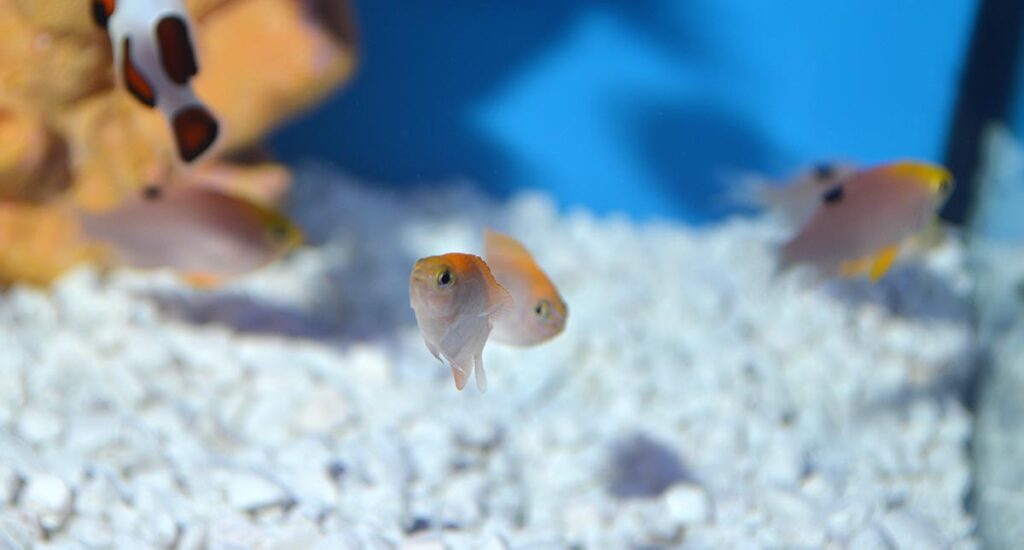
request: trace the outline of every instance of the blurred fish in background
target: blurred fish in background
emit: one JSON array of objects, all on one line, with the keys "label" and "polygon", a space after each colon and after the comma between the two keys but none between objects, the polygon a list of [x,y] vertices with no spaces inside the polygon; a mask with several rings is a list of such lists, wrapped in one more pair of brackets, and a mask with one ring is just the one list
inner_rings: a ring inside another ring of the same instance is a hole
[{"label": "blurred fish in background", "polygon": [[568,316],[568,306],[550,279],[526,248],[513,237],[487,229],[484,233],[484,256],[496,280],[511,294],[514,303],[507,315],[500,316],[495,323],[493,338],[497,341],[518,346],[530,346],[542,343],[555,337],[564,330]]},{"label": "blurred fish in background", "polygon": [[167,268],[178,273],[197,286],[211,287],[264,266],[302,244],[302,232],[285,215],[239,198],[195,185],[170,185],[144,189],[137,198],[126,200],[116,208],[102,213],[80,213],[79,218],[86,238],[107,248],[111,256],[111,265],[141,269]]},{"label": "blurred fish in background", "polygon": [[[949,171],[940,166],[924,163],[904,161],[862,170],[837,180],[819,192],[817,204],[811,217],[781,249],[779,271],[785,271],[798,264],[810,265],[820,277],[868,275],[873,282],[881,278],[891,267],[900,249],[909,238],[926,230],[954,189],[954,181]],[[805,207],[801,193],[795,191],[792,196],[799,208]],[[788,205],[787,209],[793,211],[794,205]],[[805,181],[793,185],[808,185]]]}]

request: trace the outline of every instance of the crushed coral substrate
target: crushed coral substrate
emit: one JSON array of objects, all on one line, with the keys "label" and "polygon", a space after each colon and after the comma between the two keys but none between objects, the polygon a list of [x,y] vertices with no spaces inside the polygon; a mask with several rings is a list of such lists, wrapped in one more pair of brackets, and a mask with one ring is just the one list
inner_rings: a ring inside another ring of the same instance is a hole
[{"label": "crushed coral substrate", "polygon": [[[973,522],[963,508],[970,477],[966,450],[971,418],[961,399],[975,356],[967,325],[971,280],[964,269],[962,249],[953,241],[904,264],[878,286],[856,281],[810,286],[789,275],[773,278],[772,251],[781,230],[769,219],[740,219],[698,230],[671,223],[640,223],[573,210],[561,214],[543,194],[523,194],[499,204],[458,181],[413,191],[355,182],[324,167],[300,169],[291,208],[310,236],[310,245],[283,261],[219,291],[191,290],[167,274],[73,272],[49,292],[17,287],[0,297],[0,502],[0,548],[469,548],[876,547],[910,541],[922,548],[973,548]],[[416,257],[452,251],[479,252],[484,225],[508,231],[526,244],[559,286],[571,309],[567,332],[548,345],[526,350],[489,345],[484,356],[491,385],[487,393],[455,390],[449,372],[425,350],[408,303],[407,276]]]}]

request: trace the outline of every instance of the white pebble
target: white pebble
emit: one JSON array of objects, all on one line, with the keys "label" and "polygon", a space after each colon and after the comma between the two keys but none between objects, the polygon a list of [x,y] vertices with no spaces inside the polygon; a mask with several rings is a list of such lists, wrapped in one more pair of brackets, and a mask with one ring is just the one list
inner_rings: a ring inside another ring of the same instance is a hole
[{"label": "white pebble", "polygon": [[706,522],[712,517],[712,503],[707,493],[702,487],[687,483],[682,483],[674,486],[667,491],[663,498],[671,519],[683,525],[692,525]]},{"label": "white pebble", "polygon": [[875,526],[869,526],[858,533],[849,541],[848,546],[849,550],[890,550],[891,546],[882,533],[880,529]]},{"label": "white pebble", "polygon": [[21,508],[37,517],[44,528],[51,529],[60,525],[71,511],[72,493],[70,489],[63,480],[55,476],[47,474],[33,475],[28,481],[21,499]]},{"label": "white pebble", "polygon": [[254,511],[269,507],[285,505],[289,499],[287,494],[277,485],[259,476],[241,473],[233,473],[228,477],[227,488],[228,500],[231,506],[241,511]]},{"label": "white pebble", "polygon": [[887,514],[881,519],[881,526],[885,532],[888,539],[892,541],[902,549],[911,550],[937,550],[949,546],[941,537],[935,526],[905,511],[895,511]]},{"label": "white pebble", "polygon": [[24,409],[19,417],[18,426],[18,430],[21,436],[26,440],[32,443],[39,444],[44,444],[56,438],[61,432],[62,423],[60,418],[56,415],[48,411],[35,407]]},{"label": "white pebble", "polygon": [[5,505],[11,502],[24,481],[15,469],[6,464],[0,464],[0,505]]},{"label": "white pebble", "polygon": [[335,426],[339,425],[347,419],[350,412],[350,405],[344,396],[335,389],[331,388],[318,388],[305,397],[305,401],[299,409],[293,420],[295,428],[301,433],[318,432],[324,432]]}]

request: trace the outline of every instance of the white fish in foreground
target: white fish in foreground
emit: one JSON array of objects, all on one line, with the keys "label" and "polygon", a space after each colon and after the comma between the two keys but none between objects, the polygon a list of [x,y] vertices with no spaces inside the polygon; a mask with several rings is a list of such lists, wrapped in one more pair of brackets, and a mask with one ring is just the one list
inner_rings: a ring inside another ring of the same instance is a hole
[{"label": "white fish in foreground", "polygon": [[462,391],[471,375],[475,372],[477,385],[480,391],[486,391],[487,382],[483,364],[482,353],[495,320],[511,310],[514,301],[508,292],[496,281],[486,263],[479,257],[467,254],[451,253],[424,258],[417,261],[411,273],[409,287],[410,303],[428,350],[450,368],[457,388]]},{"label": "white fish in foreground", "polygon": [[492,337],[495,341],[518,346],[533,346],[554,338],[564,330],[568,315],[568,307],[555,286],[523,245],[510,236],[489,230],[485,232],[485,254],[486,260],[495,278],[512,296],[514,305],[510,314],[502,316],[495,321]]},{"label": "white fish in foreground", "polygon": [[111,44],[116,78],[134,98],[147,107],[159,109],[170,126],[180,158],[186,162],[193,162],[211,148],[219,133],[219,125],[216,119],[197,97],[190,82],[199,71],[193,39],[191,20],[181,0],[92,0],[92,14],[96,23],[107,31]]}]

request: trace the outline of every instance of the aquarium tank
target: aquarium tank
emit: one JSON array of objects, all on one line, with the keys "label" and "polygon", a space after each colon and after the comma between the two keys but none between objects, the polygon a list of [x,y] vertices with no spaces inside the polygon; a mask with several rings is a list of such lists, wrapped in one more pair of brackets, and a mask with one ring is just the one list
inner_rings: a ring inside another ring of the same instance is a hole
[{"label": "aquarium tank", "polygon": [[0,489],[0,549],[485,549],[492,550],[738,548],[963,549],[1024,547],[1024,3],[1010,0],[748,2],[739,0],[502,0],[0,0]]}]

